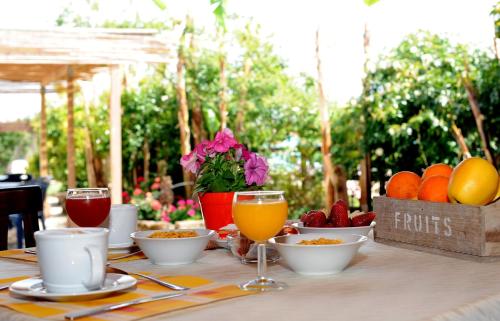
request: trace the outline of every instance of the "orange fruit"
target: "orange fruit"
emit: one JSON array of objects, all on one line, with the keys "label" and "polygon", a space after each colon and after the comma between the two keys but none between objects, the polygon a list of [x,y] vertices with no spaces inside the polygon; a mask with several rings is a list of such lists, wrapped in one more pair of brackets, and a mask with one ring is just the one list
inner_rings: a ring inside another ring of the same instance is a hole
[{"label": "orange fruit", "polygon": [[440,175],[437,175],[428,177],[422,181],[418,190],[418,199],[420,200],[436,202],[449,202],[448,195],[448,189],[449,177],[444,176]]},{"label": "orange fruit", "polygon": [[434,164],[430,166],[425,169],[422,176],[422,180],[423,180],[428,177],[439,175],[447,177],[450,177],[453,170],[454,169],[450,166],[446,164],[442,163],[437,163],[439,164]]},{"label": "orange fruit", "polygon": [[500,198],[500,175],[499,178],[499,184],[498,184],[496,196],[493,198],[493,202],[494,201]]},{"label": "orange fruit", "polygon": [[498,179],[497,196],[496,194],[494,198],[493,196],[493,201],[491,202],[495,201],[500,198],[500,175],[498,178]]},{"label": "orange fruit", "polygon": [[419,176],[415,173],[410,171],[402,171],[393,175],[389,180],[386,186],[386,192],[387,196],[392,198],[411,199],[417,199],[418,190],[421,180]]}]

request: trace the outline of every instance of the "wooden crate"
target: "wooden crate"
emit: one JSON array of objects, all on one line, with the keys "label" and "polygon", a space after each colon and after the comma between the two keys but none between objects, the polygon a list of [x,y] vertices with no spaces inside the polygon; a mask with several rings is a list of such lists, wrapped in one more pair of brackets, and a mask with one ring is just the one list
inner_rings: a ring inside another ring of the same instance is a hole
[{"label": "wooden crate", "polygon": [[374,210],[377,215],[374,235],[375,241],[407,248],[481,261],[491,261],[500,260],[500,200],[487,206],[474,206],[455,204],[395,199],[383,196],[374,198]]}]

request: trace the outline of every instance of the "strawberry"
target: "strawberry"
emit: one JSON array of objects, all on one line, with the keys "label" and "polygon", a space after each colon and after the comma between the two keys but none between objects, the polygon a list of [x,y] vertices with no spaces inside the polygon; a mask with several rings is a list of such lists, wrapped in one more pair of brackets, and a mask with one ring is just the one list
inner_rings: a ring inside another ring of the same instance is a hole
[{"label": "strawberry", "polygon": [[322,227],[326,222],[326,217],[325,213],[322,212],[324,211],[309,211],[308,218],[307,222],[304,222],[304,226],[309,227]]},{"label": "strawberry", "polygon": [[334,227],[347,227],[351,226],[348,214],[348,207],[345,201],[342,200],[338,200],[332,207],[330,211],[329,221],[333,224]]},{"label": "strawberry", "polygon": [[299,232],[295,227],[291,226],[285,225],[276,236],[282,236],[292,234],[299,234]]},{"label": "strawberry", "polygon": [[310,211],[303,213],[300,218],[300,221],[304,223],[304,226],[307,221],[308,221],[309,217]]},{"label": "strawberry", "polygon": [[376,214],[373,212],[370,212],[356,216],[352,218],[352,226],[356,227],[359,226],[369,226],[374,219],[376,218]]},{"label": "strawberry", "polygon": [[311,210],[306,213],[302,215],[301,220],[304,224],[305,227],[319,227],[323,226],[326,222],[326,217],[324,213],[324,212],[317,210]]},{"label": "strawberry", "polygon": [[342,199],[338,200],[335,204],[339,205],[337,206],[342,206],[345,212],[347,212],[349,215],[349,208],[348,204],[343,200]]}]

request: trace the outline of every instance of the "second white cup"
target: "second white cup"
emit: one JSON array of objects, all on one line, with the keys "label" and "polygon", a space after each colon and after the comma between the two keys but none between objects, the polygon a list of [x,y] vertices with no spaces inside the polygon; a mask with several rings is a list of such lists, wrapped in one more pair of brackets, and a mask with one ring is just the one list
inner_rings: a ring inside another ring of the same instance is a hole
[{"label": "second white cup", "polygon": [[109,218],[109,248],[127,247],[132,245],[134,241],[130,238],[130,234],[136,231],[137,225],[137,207],[132,204],[115,204],[111,206]]}]

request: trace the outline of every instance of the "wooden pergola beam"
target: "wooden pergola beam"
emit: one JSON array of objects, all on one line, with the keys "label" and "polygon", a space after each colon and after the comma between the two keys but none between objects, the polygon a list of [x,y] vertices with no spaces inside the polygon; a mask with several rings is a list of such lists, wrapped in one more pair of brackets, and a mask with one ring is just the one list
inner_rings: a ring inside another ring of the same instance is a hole
[{"label": "wooden pergola beam", "polygon": [[[15,63],[7,63],[1,60],[1,53],[0,56],[0,79],[15,82],[30,82],[46,84],[59,81],[65,81],[67,77],[67,70],[68,64],[32,64],[25,64],[18,61]],[[106,68],[106,65],[93,65],[72,65],[74,78],[85,80],[91,79],[92,75]]]},{"label": "wooden pergola beam", "polygon": [[0,61],[27,64],[105,65],[118,64],[125,64],[133,62],[143,62],[158,63],[165,62],[165,58],[170,54],[170,49],[165,45],[173,43],[171,38],[165,33],[160,33],[156,30],[150,29],[135,30],[131,29],[105,29],[83,28],[56,28],[47,30],[9,29],[0,29]]},{"label": "wooden pergola beam", "polygon": [[6,122],[0,123],[0,132],[31,132],[32,128],[29,122],[27,121],[16,121],[12,122]]}]

